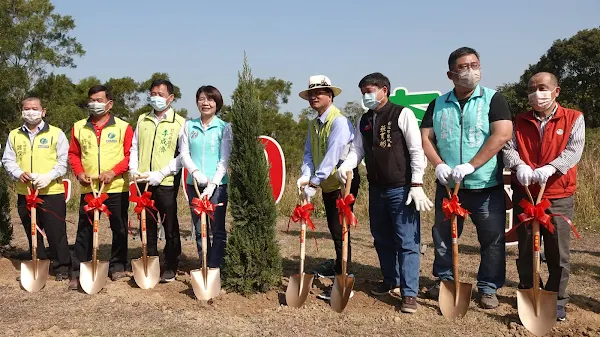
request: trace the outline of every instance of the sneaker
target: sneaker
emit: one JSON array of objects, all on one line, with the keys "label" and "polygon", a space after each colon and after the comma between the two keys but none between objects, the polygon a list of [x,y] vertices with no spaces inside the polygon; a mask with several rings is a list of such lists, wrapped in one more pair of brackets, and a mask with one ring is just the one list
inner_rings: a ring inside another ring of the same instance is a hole
[{"label": "sneaker", "polygon": [[440,283],[436,283],[435,285],[426,290],[426,293],[429,298],[435,300],[437,300],[439,296],[440,287]]},{"label": "sneaker", "polygon": [[335,269],[335,261],[332,259],[326,261],[314,270],[313,269],[313,274],[314,274],[319,278],[327,278],[334,279],[336,274]]},{"label": "sneaker", "polygon": [[414,313],[418,310],[417,309],[416,297],[410,296],[403,296],[401,305],[400,310],[401,312],[406,313]]},{"label": "sneaker", "polygon": [[566,319],[566,313],[565,306],[558,305],[557,308],[557,320],[560,321],[565,321]]},{"label": "sneaker", "polygon": [[484,309],[493,309],[498,307],[499,303],[496,294],[488,294],[484,293],[480,295],[479,296],[479,300],[480,306]]},{"label": "sneaker", "polygon": [[69,282],[68,286],[68,290],[78,290],[78,278],[72,278]]},{"label": "sneaker", "polygon": [[166,283],[174,281],[176,278],[176,274],[174,271],[170,269],[166,269],[161,276],[160,282],[162,283]]},{"label": "sneaker", "polygon": [[58,271],[60,272],[56,272],[55,279],[57,281],[69,280],[69,276],[67,271]]},{"label": "sneaker", "polygon": [[116,281],[120,279],[124,278],[128,276],[126,272],[122,271],[118,271],[116,272],[112,272],[111,276],[111,280],[114,281]]},{"label": "sneaker", "polygon": [[380,296],[388,294],[393,291],[396,292],[395,289],[398,287],[392,287],[387,284],[383,282],[379,282],[370,292],[372,292],[370,293],[376,296]]},{"label": "sneaker", "polygon": [[[329,301],[331,297],[331,293],[333,286],[334,285],[330,286],[321,293],[322,294],[317,295],[317,298],[327,301]],[[354,290],[352,290],[349,298],[352,298],[354,295]]]}]

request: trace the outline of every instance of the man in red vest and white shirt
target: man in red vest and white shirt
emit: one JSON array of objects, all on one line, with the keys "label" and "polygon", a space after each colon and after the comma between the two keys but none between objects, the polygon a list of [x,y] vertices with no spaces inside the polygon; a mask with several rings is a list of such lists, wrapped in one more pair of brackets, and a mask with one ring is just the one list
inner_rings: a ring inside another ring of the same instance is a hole
[{"label": "man in red vest and white shirt", "polygon": [[[523,186],[528,185],[535,201],[541,185],[546,184],[543,197],[551,202],[551,206],[546,210],[547,213],[560,214],[572,220],[574,213],[574,199],[573,195],[576,190],[576,166],[582,156],[585,140],[585,127],[583,114],[579,111],[565,108],[556,102],[560,89],[557,77],[553,73],[541,72],[532,76],[528,83],[528,99],[533,110],[518,114],[515,119],[513,139],[506,144],[503,150],[505,166],[513,170],[512,181],[514,193],[514,214],[521,214],[524,210],[517,204],[521,199],[527,198]],[[569,298],[566,290],[569,276],[570,240],[571,225],[561,217],[553,215],[551,222],[555,229],[553,235],[541,224],[540,230],[544,243],[544,250],[549,272],[549,276],[544,289],[558,293],[557,319],[563,322],[566,318],[565,306]],[[531,227],[521,226],[516,229],[518,237],[519,256],[517,262],[520,289],[532,288],[533,279],[532,244]]]}]

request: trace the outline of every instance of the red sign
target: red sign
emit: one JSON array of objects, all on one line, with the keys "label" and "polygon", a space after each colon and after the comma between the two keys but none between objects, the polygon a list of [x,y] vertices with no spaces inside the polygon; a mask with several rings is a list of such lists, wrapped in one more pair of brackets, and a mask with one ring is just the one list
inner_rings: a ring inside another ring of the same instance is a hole
[{"label": "red sign", "polygon": [[[267,136],[259,136],[260,143],[264,145],[265,149],[264,149],[268,165],[270,182],[275,203],[278,203],[282,197],[284,192],[286,175],[285,160],[283,152],[280,146],[276,140]],[[185,185],[187,179],[188,171],[184,167],[182,177],[182,184]],[[185,187],[184,192],[186,200],[190,200]]]},{"label": "red sign", "polygon": [[64,188],[65,193],[65,203],[66,203],[70,200],[71,194],[71,182],[70,180],[65,178],[65,179],[62,180]]}]

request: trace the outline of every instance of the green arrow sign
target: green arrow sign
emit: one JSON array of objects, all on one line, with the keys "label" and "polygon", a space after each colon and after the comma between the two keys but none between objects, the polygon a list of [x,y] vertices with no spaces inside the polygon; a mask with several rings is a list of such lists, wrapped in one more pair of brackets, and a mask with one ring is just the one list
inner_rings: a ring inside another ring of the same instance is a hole
[{"label": "green arrow sign", "polygon": [[408,92],[407,88],[399,87],[395,88],[392,94],[389,98],[391,102],[411,109],[415,115],[417,119],[420,127],[420,125],[428,105],[432,101],[441,95],[441,92],[437,91]]}]

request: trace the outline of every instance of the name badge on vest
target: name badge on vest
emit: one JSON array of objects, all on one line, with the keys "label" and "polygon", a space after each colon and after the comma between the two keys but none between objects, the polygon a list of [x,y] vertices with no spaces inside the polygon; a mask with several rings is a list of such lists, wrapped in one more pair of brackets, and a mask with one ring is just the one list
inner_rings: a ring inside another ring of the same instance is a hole
[{"label": "name badge on vest", "polygon": [[49,148],[49,146],[47,138],[46,139],[45,137],[40,139],[40,145],[39,143],[38,148]]},{"label": "name badge on vest", "polygon": [[114,143],[118,142],[118,139],[116,139],[116,135],[112,132],[110,132],[107,137],[106,141],[104,142],[109,143]]},{"label": "name badge on vest", "polygon": [[380,140],[380,147],[384,148],[386,147],[390,148],[392,146],[391,137],[391,121],[390,121],[385,125],[381,125],[380,128],[379,132]]}]

